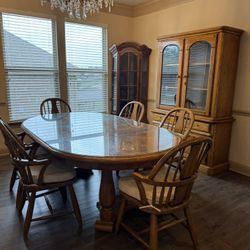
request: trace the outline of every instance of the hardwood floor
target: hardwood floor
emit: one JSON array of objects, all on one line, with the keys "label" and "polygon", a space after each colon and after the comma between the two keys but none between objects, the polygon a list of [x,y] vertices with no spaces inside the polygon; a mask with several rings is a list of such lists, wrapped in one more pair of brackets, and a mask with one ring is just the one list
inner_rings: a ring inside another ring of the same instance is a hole
[{"label": "hardwood floor", "polygon": [[[118,235],[110,233],[96,232],[94,229],[94,225],[98,212],[96,205],[98,198],[98,192],[100,177],[100,172],[96,171],[86,180],[78,180],[75,184],[75,188],[83,218],[83,231],[79,236],[77,233],[77,223],[73,216],[68,216],[54,220],[32,223],[29,236],[29,240],[25,242],[22,236],[22,219],[18,215],[15,208],[16,184],[13,192],[9,192],[8,187],[12,168],[7,157],[0,157],[0,249],[6,250],[11,249],[16,249],[20,250],[25,249],[72,249],[123,250],[132,249],[140,250],[145,248],[121,229]],[[236,249],[243,250],[250,250],[250,178],[232,172],[228,172],[216,177],[211,177],[201,174],[195,184],[193,191],[193,199],[191,203],[191,210],[200,248],[203,250],[213,249],[224,250]],[[159,236],[160,250],[167,249],[182,249],[184,250],[193,249],[192,243],[188,233],[184,227],[178,225],[166,231],[161,232]],[[65,208],[59,194],[56,193],[48,197],[54,209]],[[43,214],[49,211],[42,197],[37,200],[35,208],[35,214]]]}]

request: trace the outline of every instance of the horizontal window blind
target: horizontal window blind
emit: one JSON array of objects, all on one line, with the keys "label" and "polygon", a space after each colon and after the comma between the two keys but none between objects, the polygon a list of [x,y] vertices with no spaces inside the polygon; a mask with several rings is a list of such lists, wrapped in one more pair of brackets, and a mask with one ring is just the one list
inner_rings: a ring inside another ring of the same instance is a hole
[{"label": "horizontal window blind", "polygon": [[9,117],[11,121],[16,120],[20,120],[39,114],[40,103],[46,98],[51,97],[59,97],[59,91],[58,68],[56,45],[56,36],[54,30],[54,22],[49,19],[2,13],[1,16],[1,29],[3,44],[4,61],[7,86]]},{"label": "horizontal window blind", "polygon": [[66,54],[68,85],[68,100],[73,111],[105,112],[107,111],[107,95],[108,97],[107,88],[108,84],[107,61],[107,37],[105,28],[82,24],[66,22],[65,27]]}]

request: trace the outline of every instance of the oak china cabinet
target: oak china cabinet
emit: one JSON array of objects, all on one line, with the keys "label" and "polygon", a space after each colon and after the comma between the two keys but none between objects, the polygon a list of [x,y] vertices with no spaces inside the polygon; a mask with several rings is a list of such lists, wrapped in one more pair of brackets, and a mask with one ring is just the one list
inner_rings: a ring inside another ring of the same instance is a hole
[{"label": "oak china cabinet", "polygon": [[205,135],[213,138],[213,145],[208,156],[201,169],[208,174],[215,174],[228,168],[228,157],[230,142],[232,124],[233,120],[232,113],[232,108],[238,56],[240,37],[243,31],[235,28],[223,26],[209,29],[161,37],[158,39],[159,49],[159,61],[158,79],[159,85],[158,89],[157,106],[153,111],[153,123],[158,124],[164,114],[174,107],[184,107],[192,109],[195,115],[195,121],[192,132],[193,136]]},{"label": "oak china cabinet", "polygon": [[[112,114],[118,115],[121,110],[125,104],[129,102],[134,100],[139,101],[143,103],[145,107],[145,112],[147,109],[148,81],[149,56],[152,50],[145,45],[141,45],[137,43],[131,42],[127,42],[117,45],[114,44],[110,49],[112,56],[112,108],[111,110]],[[143,120],[146,121],[146,113]]]}]

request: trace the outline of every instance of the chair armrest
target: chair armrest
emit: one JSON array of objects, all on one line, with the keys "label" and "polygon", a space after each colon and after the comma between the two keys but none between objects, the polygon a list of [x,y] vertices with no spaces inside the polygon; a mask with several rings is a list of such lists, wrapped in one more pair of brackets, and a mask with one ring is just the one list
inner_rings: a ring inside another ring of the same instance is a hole
[{"label": "chair armrest", "polygon": [[135,172],[134,174],[133,172],[133,177],[134,177],[136,181],[145,183],[145,184],[157,186],[162,187],[176,187],[186,185],[193,181],[197,176],[197,174],[196,174],[189,178],[181,180],[169,181],[156,181],[148,178],[148,176],[144,176],[139,173]]}]

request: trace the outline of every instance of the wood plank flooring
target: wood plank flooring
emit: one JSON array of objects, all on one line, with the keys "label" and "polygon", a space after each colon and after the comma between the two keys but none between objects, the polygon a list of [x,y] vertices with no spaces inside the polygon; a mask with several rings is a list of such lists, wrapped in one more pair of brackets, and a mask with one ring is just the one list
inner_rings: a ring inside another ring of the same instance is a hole
[{"label": "wood plank flooring", "polygon": [[[22,217],[18,216],[15,207],[16,186],[13,192],[8,192],[8,186],[12,168],[7,157],[0,157],[0,250],[19,249],[51,249],[55,250],[82,249],[90,250],[94,249],[99,250],[125,250],[129,249],[141,250],[145,248],[132,238],[122,229],[118,235],[110,233],[96,232],[94,229],[94,224],[98,214],[96,203],[98,200],[98,191],[100,179],[100,172],[96,171],[86,180],[78,180],[75,184],[75,188],[83,218],[83,231],[79,236],[77,233],[77,225],[73,216],[69,216],[54,220],[32,223],[29,236],[29,240],[25,242],[22,236]],[[232,172],[228,172],[215,177],[211,177],[201,174],[195,184],[193,191],[193,199],[191,203],[191,209],[200,247],[203,250],[213,249],[217,250],[228,250],[232,249],[243,250],[250,250],[250,178]],[[193,249],[192,243],[188,233],[184,227],[178,225],[168,230],[161,232],[159,236],[160,250],[167,249],[182,249],[184,250]],[[69,208],[69,204],[64,205],[59,194],[56,193],[48,197],[54,209]],[[35,214],[39,215],[49,212],[42,197],[36,201]]]}]

